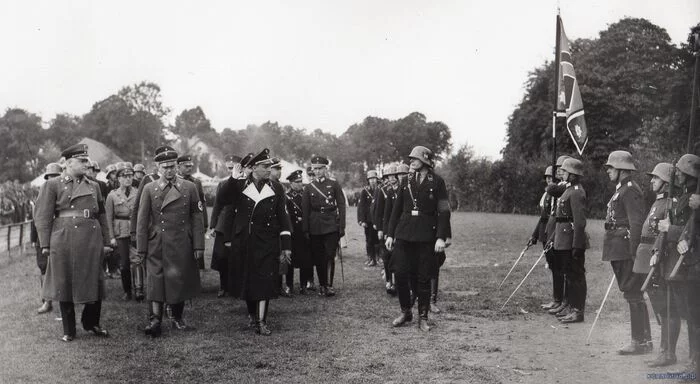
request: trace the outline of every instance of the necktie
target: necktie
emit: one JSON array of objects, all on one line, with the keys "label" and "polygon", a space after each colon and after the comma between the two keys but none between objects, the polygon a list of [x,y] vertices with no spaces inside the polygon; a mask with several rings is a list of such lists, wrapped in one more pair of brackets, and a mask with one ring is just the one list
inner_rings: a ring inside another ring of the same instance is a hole
[{"label": "necktie", "polygon": [[420,173],[416,173],[416,177],[417,183],[419,186],[421,182],[421,175]]},{"label": "necktie", "polygon": [[169,181],[163,189],[163,194],[164,196],[167,195],[167,194],[171,188],[172,185]]},{"label": "necktie", "polygon": [[125,196],[128,197],[129,197],[130,193],[130,187],[127,187],[125,191]]}]

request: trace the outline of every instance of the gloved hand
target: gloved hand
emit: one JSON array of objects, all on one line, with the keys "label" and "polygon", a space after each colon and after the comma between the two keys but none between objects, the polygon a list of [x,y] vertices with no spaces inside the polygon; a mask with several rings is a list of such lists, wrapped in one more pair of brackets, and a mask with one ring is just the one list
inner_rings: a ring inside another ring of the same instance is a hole
[{"label": "gloved hand", "polygon": [[452,244],[452,239],[450,238],[446,238],[445,243],[445,248],[449,248]]},{"label": "gloved hand", "polygon": [[383,231],[378,231],[378,239],[381,240],[383,239]]},{"label": "gloved hand", "polygon": [[658,262],[659,261],[659,257],[658,252],[654,252],[651,257],[649,263],[650,267],[654,267]]},{"label": "gloved hand", "polygon": [[668,232],[670,226],[670,222],[668,218],[665,219],[661,220],[660,220],[657,225],[657,229],[661,232]]},{"label": "gloved hand", "polygon": [[532,237],[528,240],[527,245],[528,247],[532,246],[536,244],[538,240],[534,237]]},{"label": "gloved hand", "polygon": [[689,249],[689,245],[687,241],[685,240],[680,240],[677,244],[677,250],[679,253],[680,254],[685,254]]},{"label": "gloved hand", "polygon": [[49,256],[50,252],[50,248],[48,247],[43,247],[41,250],[43,256]]},{"label": "gloved hand", "polygon": [[394,239],[391,237],[387,237],[385,242],[385,246],[388,251],[392,251],[394,246]]},{"label": "gloved hand", "polygon": [[116,247],[117,245],[117,240],[114,238],[113,237],[110,241],[110,245],[113,247]]}]

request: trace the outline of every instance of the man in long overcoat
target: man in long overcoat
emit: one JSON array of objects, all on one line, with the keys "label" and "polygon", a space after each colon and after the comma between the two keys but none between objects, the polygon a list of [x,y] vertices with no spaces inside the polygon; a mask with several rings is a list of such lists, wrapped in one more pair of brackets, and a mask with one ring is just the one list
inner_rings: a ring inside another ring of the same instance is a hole
[{"label": "man in long overcoat", "polygon": [[35,221],[42,253],[48,256],[46,276],[43,288],[43,299],[60,302],[64,334],[61,340],[68,342],[74,339],[76,332],[74,303],[85,304],[81,319],[83,328],[99,336],[108,337],[108,332],[100,326],[101,301],[104,296],[101,265],[104,251],[108,244],[107,226],[104,214],[104,200],[97,183],[88,179],[85,175],[89,161],[87,157],[87,144],[78,144],[68,148],[61,153],[66,160],[66,169],[60,177],[47,180],[40,191],[35,210]]},{"label": "man in long overcoat", "polygon": [[150,323],[145,329],[146,334],[156,337],[160,335],[163,309],[163,303],[167,303],[172,309],[172,328],[183,330],[191,329],[183,320],[184,302],[198,295],[201,289],[197,261],[203,257],[204,243],[204,231],[202,215],[203,207],[194,184],[176,176],[175,166],[177,158],[176,151],[164,150],[153,158],[158,165],[161,178],[145,185],[140,199],[137,222],[137,250],[140,257],[145,257],[146,262],[147,284],[146,298],[150,304]]},{"label": "man in long overcoat", "polygon": [[[248,312],[258,334],[267,335],[271,333],[266,322],[269,304],[269,300],[277,298],[279,294],[280,257],[289,258],[291,253],[291,224],[285,204],[284,190],[281,184],[269,179],[271,161],[268,148],[249,160],[248,165],[252,167],[252,171],[246,179],[241,180],[230,178],[218,191],[217,200],[225,205],[232,204],[235,208],[235,215],[232,232],[231,253],[240,256],[242,270],[239,278],[230,278],[230,284],[239,284],[241,299],[246,300]],[[238,289],[231,286],[232,291]]]}]

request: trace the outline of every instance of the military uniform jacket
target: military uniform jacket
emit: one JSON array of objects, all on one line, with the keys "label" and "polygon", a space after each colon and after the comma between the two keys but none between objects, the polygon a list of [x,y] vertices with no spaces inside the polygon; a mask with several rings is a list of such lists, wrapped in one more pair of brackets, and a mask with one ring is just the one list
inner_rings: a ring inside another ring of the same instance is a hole
[{"label": "military uniform jacket", "polygon": [[573,184],[567,183],[565,191],[557,201],[554,237],[554,250],[561,250],[584,249],[588,248],[587,235],[585,231],[586,225],[586,203],[587,199],[586,192],[580,184]]},{"label": "military uniform jacket", "polygon": [[[695,212],[688,220],[680,237],[679,240],[683,240],[687,241],[691,244],[691,248],[686,255],[683,262],[683,265],[686,270],[686,279],[695,281],[700,280],[700,215]],[[694,235],[690,233],[691,219],[694,220],[695,231]],[[691,188],[693,194],[695,189]]]},{"label": "military uniform jacket", "polygon": [[43,290],[43,297],[48,300],[82,303],[94,302],[104,297],[102,286],[102,262],[103,246],[108,244],[107,226],[104,214],[104,202],[98,184],[85,177],[77,180],[65,173],[58,177],[47,180],[40,190],[35,209],[35,221],[39,242],[42,247],[51,247]]},{"label": "military uniform jacket", "polygon": [[292,266],[295,268],[306,268],[313,267],[313,263],[310,252],[310,244],[305,235],[303,229],[303,222],[304,216],[301,209],[303,197],[303,191],[298,192],[291,190],[286,193],[286,203],[293,229],[291,238],[292,244]]},{"label": "military uniform jacket", "polygon": [[400,185],[393,205],[387,233],[387,237],[414,242],[433,242],[437,239],[446,239],[451,232],[450,223],[450,211],[445,181],[430,169],[418,185],[415,174],[411,173],[405,182]]},{"label": "military uniform jacket", "polygon": [[106,218],[109,235],[109,239],[125,238],[130,236],[130,222],[136,200],[137,190],[130,186],[128,197],[122,188],[111,191],[107,197],[105,205]]},{"label": "military uniform jacket", "polygon": [[[639,245],[636,251],[636,255],[633,270],[633,272],[638,273],[647,274],[650,270],[649,262],[653,253],[656,248],[655,244],[659,235],[658,226],[658,222],[666,218],[667,214],[668,204],[670,200],[666,193],[657,194],[656,199],[649,211],[645,220],[642,226],[640,241]],[[667,270],[666,266],[663,267],[664,271]]]},{"label": "military uniform jacket", "polygon": [[388,232],[388,228],[391,217],[393,207],[396,199],[397,191],[398,188],[390,187],[385,188],[386,196],[384,203],[382,223],[382,230],[386,233]]},{"label": "military uniform jacket", "polygon": [[[687,186],[679,197],[673,199],[670,220],[670,224],[667,236],[666,252],[663,263],[665,278],[669,280],[671,271],[676,264],[680,256],[677,250],[677,243],[682,238],[687,240],[689,236],[683,232],[687,232],[692,214],[692,210],[688,204],[690,196],[694,191],[695,187],[689,188]],[[680,268],[673,280],[685,280],[688,270],[687,266],[688,262],[684,259],[685,266]],[[654,245],[656,249],[661,249],[661,238],[659,237]]]},{"label": "military uniform jacket", "polygon": [[147,282],[147,300],[171,303],[178,303],[194,297],[199,293],[201,286],[197,262],[194,256],[194,250],[204,250],[204,233],[202,215],[203,208],[194,183],[175,177],[170,188],[167,188],[168,181],[164,178],[145,184],[141,194],[138,213],[136,238],[138,254],[147,254],[146,260]]},{"label": "military uniform jacket", "polygon": [[256,181],[250,177],[244,180],[229,178],[219,189],[217,198],[223,205],[233,205],[235,212],[232,231],[231,252],[240,256],[242,269],[237,277],[229,280],[234,286],[230,287],[231,292],[240,292],[241,299],[250,300],[264,300],[276,298],[280,292],[278,283],[280,250],[291,250],[291,224],[286,207],[284,189],[280,183],[272,180]]},{"label": "military uniform jacket", "polygon": [[377,231],[383,231],[384,214],[384,210],[386,203],[387,194],[386,189],[389,187],[378,187],[375,191],[375,198],[374,196],[375,203],[374,205],[372,222],[374,226],[376,226]]},{"label": "military uniform jacket", "polygon": [[206,197],[205,197],[202,184],[200,180],[191,176],[183,176],[182,178],[195,184],[201,203],[204,208],[202,212],[202,216],[204,224],[202,227],[206,229],[209,222],[208,217],[206,201]]},{"label": "military uniform jacket", "polygon": [[645,206],[642,189],[634,182],[628,178],[618,183],[615,191],[608,204],[605,225],[606,229],[604,237],[602,259],[604,261],[623,260],[634,259],[640,240],[643,222],[645,218]]},{"label": "military uniform jacket", "polygon": [[374,207],[375,190],[369,186],[365,186],[360,193],[360,197],[358,202],[357,215],[358,223],[366,223],[371,227],[373,223],[372,210],[373,205]]},{"label": "military uniform jacket", "polygon": [[341,237],[345,234],[346,216],[346,202],[342,189],[337,181],[327,177],[323,177],[315,180],[305,186],[302,197],[303,230],[313,235],[321,235],[335,232],[339,232]]},{"label": "military uniform jacket", "polygon": [[147,184],[155,180],[157,180],[161,177],[156,173],[150,174],[144,176],[140,183],[137,191],[136,196],[135,202],[133,210],[134,214],[132,216],[130,226],[130,234],[135,236],[137,228],[137,221],[141,196],[144,188]]},{"label": "military uniform jacket", "polygon": [[550,214],[545,225],[545,235],[546,240],[540,239],[542,241],[546,243],[554,242],[554,238],[556,226],[556,209],[558,200],[563,194],[567,187],[567,182],[560,182],[560,183],[551,185],[546,188],[546,193],[551,196],[550,207]]},{"label": "military uniform jacket", "polygon": [[534,229],[531,237],[542,242],[543,244],[547,242],[547,234],[546,236],[547,224],[551,215],[552,207],[552,201],[555,199],[546,192],[545,191],[540,200],[539,204],[540,212],[540,216],[538,221]]}]

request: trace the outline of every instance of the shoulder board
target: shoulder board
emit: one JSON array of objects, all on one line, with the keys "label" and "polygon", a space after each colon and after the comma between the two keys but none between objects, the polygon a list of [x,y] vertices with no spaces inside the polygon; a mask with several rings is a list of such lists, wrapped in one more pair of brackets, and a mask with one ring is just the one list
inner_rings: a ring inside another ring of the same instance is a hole
[{"label": "shoulder board", "polygon": [[335,178],[327,177],[327,179],[332,181],[336,181],[336,179]]}]

